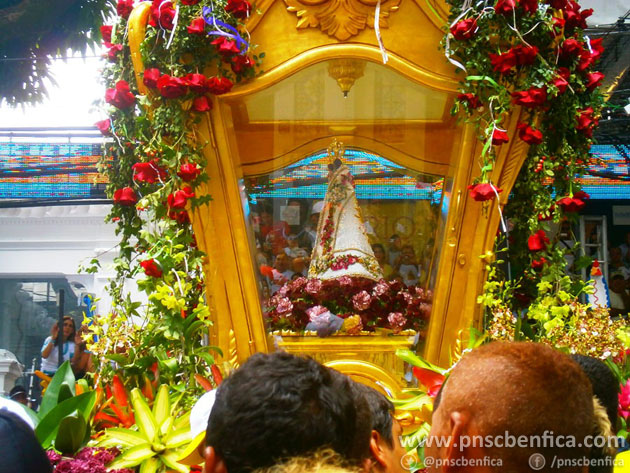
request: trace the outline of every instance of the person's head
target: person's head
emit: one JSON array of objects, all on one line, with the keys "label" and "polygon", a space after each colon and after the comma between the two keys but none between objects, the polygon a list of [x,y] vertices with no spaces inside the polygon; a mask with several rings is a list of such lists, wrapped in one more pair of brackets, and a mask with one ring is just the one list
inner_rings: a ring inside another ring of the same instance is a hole
[{"label": "person's head", "polygon": [[382,244],[378,243],[376,243],[372,245],[372,249],[375,257],[377,261],[381,264],[385,261],[385,250]]},{"label": "person's head", "polygon": [[609,249],[610,261],[613,263],[618,263],[622,261],[622,253],[621,248],[617,247],[613,247]]},{"label": "person's head", "polygon": [[0,473],[15,473],[19,472],[40,473],[48,473],[52,472],[52,467],[43,449],[40,445],[31,427],[16,415],[5,409],[0,409],[0,444],[2,453],[0,456]]},{"label": "person's head", "polygon": [[393,234],[390,238],[389,240],[390,244],[390,248],[400,251],[402,245],[402,241],[399,235],[395,234]]},{"label": "person's head", "polygon": [[260,216],[262,225],[266,226],[270,226],[273,225],[273,215],[271,210],[266,208],[261,211],[261,212]]},{"label": "person's head", "polygon": [[15,385],[9,392],[9,399],[20,403],[24,405],[28,405],[28,399],[26,390],[23,386],[19,385]]},{"label": "person's head", "polygon": [[[617,418],[618,394],[619,383],[613,373],[607,365],[600,360],[589,356],[575,354],[570,357],[578,363],[591,382],[593,393],[605,411],[607,419],[611,425],[599,425],[599,431],[594,431],[593,435],[612,435],[616,432]],[[592,465],[589,469],[589,473],[604,473],[612,472],[613,468],[611,463],[600,462],[600,465]],[[592,448],[591,458],[602,459],[607,456],[603,448]]]},{"label": "person's head", "polygon": [[618,394],[619,390],[619,383],[613,373],[607,365],[599,359],[593,357],[576,354],[571,356],[573,360],[577,362],[590,380],[594,394],[598,399],[606,411],[613,428],[615,428],[617,421]]},{"label": "person's head", "polygon": [[[508,471],[514,473],[536,471],[529,466],[533,454],[538,467],[544,459],[548,468],[556,458],[566,467],[553,470],[561,472],[578,472],[587,471],[581,466],[575,466],[578,459],[588,458],[589,450],[586,446],[567,447],[566,438],[572,438],[581,445],[585,445],[584,438],[592,434],[594,422],[592,389],[587,377],[576,363],[567,356],[545,345],[527,342],[494,342],[476,349],[464,356],[454,368],[443,388],[439,407],[434,411],[429,439],[424,455],[441,461],[460,462],[464,459],[494,460],[496,465],[465,470],[469,472]],[[501,441],[507,434],[513,439],[525,438],[524,445],[507,446]],[[428,472],[441,471],[432,464]],[[445,438],[448,442],[447,446],[439,445]]]},{"label": "person's head", "polygon": [[358,396],[362,396],[367,401],[372,421],[371,425],[370,450],[371,457],[369,461],[369,466],[386,473],[409,473],[403,466],[403,458],[407,453],[400,440],[402,433],[402,428],[399,422],[394,419],[394,405],[384,395],[372,388],[356,382],[354,388]]},{"label": "person's head", "polygon": [[205,469],[206,473],[246,473],[255,469],[268,467],[292,457],[306,455],[324,447],[329,447],[347,459],[358,463],[367,457],[370,431],[369,412],[365,403],[357,405],[353,396],[352,381],[347,377],[308,358],[299,357],[283,352],[277,352],[270,354],[254,354],[237,370],[223,381],[217,391],[216,399],[209,418],[206,434]]},{"label": "person's head", "polygon": [[401,252],[401,259],[404,264],[414,264],[415,260],[415,252],[412,246],[410,245],[406,245],[402,247]]},{"label": "person's head", "polygon": [[64,340],[74,340],[75,336],[76,329],[74,319],[70,316],[63,316],[63,332]]},{"label": "person's head", "polygon": [[616,293],[623,293],[626,287],[626,285],[625,280],[622,274],[616,273],[618,274],[614,274],[611,278],[610,285],[610,290]]},{"label": "person's head", "polygon": [[298,257],[293,259],[292,264],[292,270],[297,274],[301,274],[304,270],[306,268],[307,262],[307,258],[302,257]]},{"label": "person's head", "polygon": [[284,253],[281,253],[277,255],[275,263],[275,267],[278,271],[283,272],[290,268],[290,260],[289,256]]},{"label": "person's head", "polygon": [[288,246],[291,248],[297,248],[299,245],[298,237],[295,235],[289,235],[287,239]]},{"label": "person's head", "polygon": [[274,465],[268,468],[262,468],[255,471],[255,473],[357,473],[362,473],[362,470],[358,466],[350,464],[342,457],[337,453],[329,449],[325,449],[305,456],[294,457],[285,462]]}]

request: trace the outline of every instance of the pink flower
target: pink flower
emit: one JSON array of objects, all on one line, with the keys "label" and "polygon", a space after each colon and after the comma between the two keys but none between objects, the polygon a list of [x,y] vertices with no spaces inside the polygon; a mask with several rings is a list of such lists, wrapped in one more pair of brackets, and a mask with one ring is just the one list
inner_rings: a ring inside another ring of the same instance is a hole
[{"label": "pink flower", "polygon": [[363,290],[357,294],[352,297],[353,306],[356,310],[361,311],[366,310],[370,305],[372,301],[372,297],[370,295],[367,291]]},{"label": "pink flower", "polygon": [[377,282],[373,289],[373,294],[375,297],[379,297],[379,298],[386,294],[389,290],[389,286],[386,280],[382,279]]},{"label": "pink flower", "polygon": [[111,121],[109,118],[104,120],[98,121],[95,124],[95,125],[103,135],[108,136],[111,132]]},{"label": "pink flower", "polygon": [[388,315],[387,319],[394,333],[400,332],[407,322],[407,320],[402,313],[398,312],[393,312]]},{"label": "pink flower", "polygon": [[322,285],[322,281],[318,279],[308,279],[308,280],[305,287],[305,291],[310,294],[317,294],[321,291]]},{"label": "pink flower", "polygon": [[129,84],[124,80],[119,80],[113,89],[111,88],[106,90],[105,98],[106,102],[120,109],[125,109],[131,107],[135,102],[135,95],[130,92]]},{"label": "pink flower", "polygon": [[315,319],[323,314],[324,314],[330,311],[325,307],[320,305],[318,305],[310,308],[306,310],[306,313],[309,317],[310,321],[314,321]]},{"label": "pink flower", "polygon": [[618,395],[618,412],[620,416],[627,420],[630,415],[630,379],[627,380],[625,385],[622,383],[620,391]]},{"label": "pink flower", "polygon": [[282,314],[289,313],[293,310],[293,305],[291,301],[286,297],[282,297],[284,298],[281,298],[276,307],[276,311],[278,314]]},{"label": "pink flower", "polygon": [[342,276],[338,278],[337,279],[337,280],[340,286],[351,286],[353,282],[352,280],[353,279],[348,276]]},{"label": "pink flower", "polygon": [[123,49],[123,45],[121,44],[112,44],[107,53],[108,60],[111,62],[116,62],[118,55]]}]

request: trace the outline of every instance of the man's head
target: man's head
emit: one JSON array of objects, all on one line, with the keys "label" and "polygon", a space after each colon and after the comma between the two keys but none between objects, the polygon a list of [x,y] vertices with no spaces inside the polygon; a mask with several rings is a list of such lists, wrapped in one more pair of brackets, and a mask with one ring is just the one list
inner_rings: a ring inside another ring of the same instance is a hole
[{"label": "man's head", "polygon": [[268,467],[285,459],[310,453],[324,447],[329,447],[351,461],[359,462],[367,457],[369,440],[369,412],[365,403],[356,406],[352,390],[352,382],[349,378],[310,359],[298,357],[284,352],[269,354],[255,354],[246,361],[241,368],[225,379],[218,389],[215,402],[209,418],[206,436],[206,473],[245,473],[258,468]]},{"label": "man's head", "polygon": [[9,399],[13,400],[20,403],[24,405],[28,405],[28,400],[27,393],[24,387],[20,385],[16,385],[9,391]]},{"label": "man's head", "polygon": [[289,256],[284,253],[279,253],[276,258],[275,267],[278,271],[283,272],[289,269],[291,261],[290,260]]},{"label": "man's head", "polygon": [[626,286],[624,276],[618,273],[613,275],[610,282],[610,290],[616,293],[623,293],[625,289]]},{"label": "man's head", "polygon": [[394,406],[384,395],[372,388],[356,382],[354,386],[356,396],[364,398],[367,402],[372,420],[371,425],[370,451],[371,455],[368,466],[374,466],[376,470],[387,473],[409,473],[403,466],[403,458],[407,453],[400,440],[402,429],[398,421],[393,418]]},{"label": "man's head", "polygon": [[[569,461],[588,457],[589,451],[587,447],[566,448],[569,435],[578,443],[584,444],[584,437],[592,434],[594,422],[592,392],[588,379],[577,364],[567,356],[544,345],[532,343],[506,343],[494,342],[476,349],[462,358],[452,372],[443,388],[439,407],[434,411],[430,439],[424,454],[436,460],[455,462],[473,459],[478,462],[496,462],[492,465],[465,470],[471,472],[494,471],[531,472],[529,465],[530,457],[536,453],[542,455],[534,457],[537,461],[544,459],[549,467],[555,458]],[[513,439],[526,438],[525,445],[502,446],[507,434]],[[553,471],[574,472],[584,471],[583,467],[564,467]],[[428,472],[441,471],[435,462]],[[445,447],[437,444],[445,439],[449,441]]]}]

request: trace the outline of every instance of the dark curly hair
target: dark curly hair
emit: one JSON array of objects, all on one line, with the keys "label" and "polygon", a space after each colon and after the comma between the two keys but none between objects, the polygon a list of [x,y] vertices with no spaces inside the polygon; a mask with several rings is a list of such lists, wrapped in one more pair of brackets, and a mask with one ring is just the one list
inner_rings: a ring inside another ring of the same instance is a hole
[{"label": "dark curly hair", "polygon": [[223,459],[229,473],[246,473],[256,469],[268,467],[292,457],[306,455],[327,446],[349,460],[359,462],[368,456],[370,430],[369,411],[364,400],[359,400],[356,406],[352,390],[353,380],[309,358],[303,358],[283,352],[270,354],[256,354],[252,356],[220,385],[208,422],[206,441]]}]

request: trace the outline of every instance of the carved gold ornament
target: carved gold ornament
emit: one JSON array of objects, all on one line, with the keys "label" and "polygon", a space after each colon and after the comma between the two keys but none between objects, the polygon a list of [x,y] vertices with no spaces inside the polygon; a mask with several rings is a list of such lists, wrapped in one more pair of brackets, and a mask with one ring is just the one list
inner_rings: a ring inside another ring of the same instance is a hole
[{"label": "carved gold ornament", "polygon": [[347,97],[350,90],[356,80],[364,75],[366,64],[366,62],[362,60],[352,59],[333,59],[330,60],[328,72],[330,77],[336,80],[344,96]]},{"label": "carved gold ornament", "polygon": [[[373,28],[376,9],[378,0],[285,0],[288,11],[297,13],[298,18],[297,29],[318,27],[325,33],[339,40],[343,41],[357,34],[368,26]],[[389,14],[399,9],[400,0],[381,0],[379,24],[381,28],[387,28]]]}]

